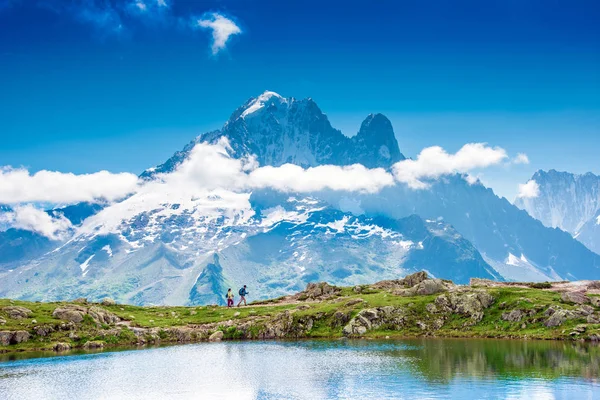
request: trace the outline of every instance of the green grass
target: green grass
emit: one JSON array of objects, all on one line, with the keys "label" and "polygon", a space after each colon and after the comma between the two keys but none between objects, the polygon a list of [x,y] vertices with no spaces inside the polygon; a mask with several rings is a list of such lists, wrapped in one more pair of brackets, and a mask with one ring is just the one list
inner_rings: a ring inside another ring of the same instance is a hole
[{"label": "green grass", "polygon": [[[107,346],[132,345],[141,342],[131,329],[137,328],[156,328],[154,334],[141,338],[150,343],[167,343],[179,340],[173,329],[180,327],[193,327],[212,326],[211,331],[222,330],[226,340],[237,340],[247,338],[259,338],[267,323],[271,323],[286,311],[291,312],[293,328],[306,326],[308,319],[313,323],[310,330],[292,330],[293,334],[309,338],[336,338],[342,336],[342,326],[336,324],[335,313],[340,312],[352,319],[363,309],[390,306],[403,308],[405,322],[402,329],[396,330],[389,326],[382,326],[377,329],[368,331],[364,336],[369,338],[434,336],[441,337],[518,338],[543,339],[572,339],[570,333],[578,324],[586,324],[587,333],[600,333],[600,324],[587,324],[584,319],[568,320],[557,328],[547,328],[542,324],[547,318],[543,313],[552,305],[557,305],[565,309],[576,309],[575,305],[562,303],[559,293],[535,288],[505,287],[486,289],[496,300],[485,312],[482,320],[471,326],[465,326],[471,321],[469,316],[454,314],[447,315],[444,324],[440,329],[423,331],[416,324],[417,320],[429,325],[433,321],[440,318],[440,314],[430,314],[426,307],[439,295],[404,297],[395,295],[385,290],[364,286],[359,294],[350,287],[342,288],[337,296],[325,301],[306,301],[301,305],[309,305],[307,309],[300,309],[298,304],[282,304],[280,299],[257,302],[246,307],[232,308],[217,306],[172,307],[160,306],[145,307],[119,304],[100,307],[115,314],[127,322],[130,327],[103,324],[99,326],[89,315],[73,330],[62,330],[58,328],[63,322],[53,317],[52,313],[56,307],[68,304],[64,302],[46,303],[17,301],[0,299],[0,315],[7,323],[0,326],[0,331],[26,330],[34,336],[28,342],[1,347],[0,351],[51,350],[56,342],[65,342],[75,348],[84,346],[87,341],[101,341]],[[10,305],[23,306],[33,311],[28,318],[19,320],[10,318],[1,309]],[[502,321],[502,314],[514,309],[521,309],[528,314],[519,322]],[[34,327],[51,326],[56,330],[45,336],[36,335]],[[191,340],[207,339],[194,334]],[[365,301],[348,305],[357,298]],[[241,323],[246,323],[246,331],[240,330]]]}]

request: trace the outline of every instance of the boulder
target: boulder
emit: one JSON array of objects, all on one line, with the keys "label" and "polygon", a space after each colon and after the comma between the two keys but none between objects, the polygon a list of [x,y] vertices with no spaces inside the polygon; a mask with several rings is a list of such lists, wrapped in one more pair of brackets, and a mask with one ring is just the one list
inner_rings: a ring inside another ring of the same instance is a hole
[{"label": "boulder", "polygon": [[517,309],[502,314],[502,319],[506,321],[513,322],[520,322],[524,315],[524,314],[521,310]]},{"label": "boulder", "polygon": [[591,304],[595,307],[600,307],[600,297],[596,296],[591,296],[589,297]]},{"label": "boulder", "polygon": [[87,310],[84,306],[70,305],[61,306],[56,308],[53,313],[53,317],[63,320],[72,322],[79,323],[83,321],[83,317],[87,314]]},{"label": "boulder", "polygon": [[223,331],[216,331],[209,336],[208,339],[209,342],[220,342],[222,339],[223,341]]},{"label": "boulder", "polygon": [[0,325],[2,325],[6,324],[6,320],[4,318],[0,317]]},{"label": "boulder", "polygon": [[69,345],[71,344],[59,342],[61,343],[56,343],[53,348],[55,351],[60,352],[67,351],[71,349],[71,346]]},{"label": "boulder", "polygon": [[100,341],[87,341],[83,346],[84,349],[99,349],[104,347],[104,342]]},{"label": "boulder", "polygon": [[21,331],[17,331],[13,334],[11,343],[16,344],[26,342],[30,339],[31,335],[26,331],[25,331],[19,330]]},{"label": "boulder", "polygon": [[9,331],[0,331],[0,345],[5,346],[7,346],[12,343],[11,342],[13,334],[13,332]]},{"label": "boulder", "polygon": [[121,320],[118,316],[100,307],[96,306],[92,306],[87,312],[92,318],[96,322],[102,324],[110,324],[118,322]]},{"label": "boulder", "polygon": [[[546,313],[550,314],[550,317],[543,323],[547,327],[554,327],[559,326],[563,323],[568,319],[576,318],[576,314],[571,311],[558,308],[550,308]],[[552,309],[552,312],[548,312]]]},{"label": "boulder", "polygon": [[409,288],[414,286],[429,279],[427,272],[423,271],[421,271],[414,273],[406,276],[406,277],[401,280],[404,285]]},{"label": "boulder", "polygon": [[49,335],[52,332],[54,332],[54,328],[51,326],[47,325],[43,325],[35,328],[35,333],[40,336],[44,337]]},{"label": "boulder", "polygon": [[82,298],[77,298],[72,301],[73,303],[82,304],[87,304],[88,302],[87,298],[80,297]]},{"label": "boulder", "polygon": [[363,302],[365,301],[361,298],[357,298],[349,301],[344,305],[348,306],[352,306]]},{"label": "boulder", "polygon": [[24,307],[18,306],[6,306],[1,309],[11,318],[14,319],[22,319],[27,318],[32,314],[31,310]]},{"label": "boulder", "polygon": [[567,303],[583,304],[588,303],[590,302],[590,298],[586,296],[584,292],[565,292],[561,294],[561,300]]},{"label": "boulder", "polygon": [[330,285],[326,282],[321,282],[317,283],[309,283],[304,291],[297,294],[297,296],[304,296],[307,298],[311,299],[328,298],[340,292],[342,290],[334,286]]},{"label": "boulder", "polygon": [[116,301],[114,299],[110,298],[106,297],[108,298],[104,298],[101,302],[102,305],[107,306],[116,305]]}]

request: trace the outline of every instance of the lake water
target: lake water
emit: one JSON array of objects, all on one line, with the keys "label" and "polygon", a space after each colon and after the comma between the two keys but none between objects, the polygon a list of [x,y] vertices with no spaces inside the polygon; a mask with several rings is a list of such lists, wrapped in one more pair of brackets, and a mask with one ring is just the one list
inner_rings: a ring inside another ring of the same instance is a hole
[{"label": "lake water", "polygon": [[432,340],[249,342],[207,343],[125,351],[18,359],[0,355],[0,398],[4,400],[54,399],[338,399],[516,399],[600,399],[600,348],[590,345],[554,342],[479,340]]}]

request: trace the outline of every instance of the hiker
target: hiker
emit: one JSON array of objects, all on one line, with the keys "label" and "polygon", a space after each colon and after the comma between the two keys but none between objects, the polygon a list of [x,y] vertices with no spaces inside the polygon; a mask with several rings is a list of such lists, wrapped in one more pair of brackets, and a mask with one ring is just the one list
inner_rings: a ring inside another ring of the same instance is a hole
[{"label": "hiker", "polygon": [[245,296],[249,293],[245,284],[239,291],[239,296],[240,294],[241,298],[237,306],[239,307],[241,305],[242,301],[246,307],[247,305],[246,301]]},{"label": "hiker", "polygon": [[229,288],[227,294],[226,293],[227,303],[227,307],[229,308],[233,306],[234,304],[234,295],[231,288]]}]

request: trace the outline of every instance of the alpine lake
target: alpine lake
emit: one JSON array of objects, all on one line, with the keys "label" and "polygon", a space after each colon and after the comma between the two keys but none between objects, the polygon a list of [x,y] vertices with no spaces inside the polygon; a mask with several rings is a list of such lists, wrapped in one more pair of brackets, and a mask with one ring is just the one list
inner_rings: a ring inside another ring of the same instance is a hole
[{"label": "alpine lake", "polygon": [[477,339],[408,339],[404,340],[335,340],[257,341],[206,343],[93,352],[74,351],[67,354],[25,352],[0,355],[0,398],[7,400],[47,399],[356,399],[600,399],[600,347],[592,344],[562,341],[540,341]]}]

